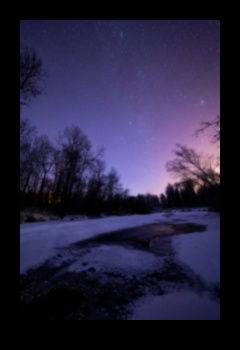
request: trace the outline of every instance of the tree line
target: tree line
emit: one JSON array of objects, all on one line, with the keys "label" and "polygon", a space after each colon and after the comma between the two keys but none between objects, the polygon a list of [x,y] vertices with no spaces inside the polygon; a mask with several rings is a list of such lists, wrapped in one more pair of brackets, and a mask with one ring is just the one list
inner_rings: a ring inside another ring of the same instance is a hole
[{"label": "tree line", "polygon": [[91,142],[78,126],[74,125],[66,128],[58,134],[56,147],[55,147],[46,135],[38,135],[35,127],[31,125],[29,119],[21,118],[20,123],[20,188],[21,208],[35,207],[49,210],[61,216],[68,214],[79,213],[96,216],[103,213],[107,214],[148,213],[159,207],[159,197],[152,195],[147,195],[129,196],[128,190],[123,188],[120,182],[120,177],[117,171],[113,168],[107,173],[105,173],[105,163],[103,157],[103,148],[97,152],[93,153]]},{"label": "tree line", "polygon": [[161,194],[160,197],[161,208],[165,209],[167,208],[171,209],[176,208],[185,208],[208,207],[215,211],[219,211],[220,209],[219,202],[220,204],[220,185],[208,186],[201,186],[196,189],[194,182],[189,180],[183,183],[168,184],[166,188],[165,194]]},{"label": "tree line", "polygon": [[[207,206],[216,211],[220,211],[220,160],[213,157],[208,157],[198,153],[194,150],[182,145],[177,144],[174,151],[175,159],[167,162],[166,167],[168,172],[175,176],[180,180],[173,185],[168,183],[165,193],[160,195],[161,208],[179,208],[190,207]],[[205,130],[210,127],[213,129],[212,140],[213,143],[220,142],[220,116],[219,116],[211,122],[202,122],[203,127],[197,130],[196,134]]]}]

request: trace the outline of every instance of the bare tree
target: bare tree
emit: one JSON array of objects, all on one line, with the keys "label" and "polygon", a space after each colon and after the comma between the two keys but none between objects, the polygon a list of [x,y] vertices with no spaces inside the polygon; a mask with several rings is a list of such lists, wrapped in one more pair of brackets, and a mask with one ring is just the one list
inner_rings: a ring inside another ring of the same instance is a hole
[{"label": "bare tree", "polygon": [[198,136],[198,134],[204,131],[209,128],[212,128],[213,130],[213,134],[211,135],[212,139],[211,143],[215,143],[220,141],[220,116],[218,116],[211,122],[203,122],[201,123],[202,127],[197,130],[196,131],[194,134],[196,136]]},{"label": "bare tree", "polygon": [[44,193],[46,185],[48,181],[47,177],[53,165],[53,158],[55,150],[47,135],[41,135],[36,139],[35,144],[35,154],[37,159],[38,165],[38,180],[39,178],[38,185],[38,193],[40,197],[43,193]]},{"label": "bare tree", "polygon": [[217,164],[212,157],[205,157],[194,150],[190,149],[185,146],[177,144],[174,153],[177,157],[173,160],[167,162],[166,166],[167,170],[175,176],[179,178],[181,182],[185,182],[191,180],[197,185],[201,186],[203,185],[207,186],[216,185],[220,184],[220,175],[217,171]]},{"label": "bare tree", "polygon": [[87,190],[85,198],[85,201],[87,208],[88,213],[94,215],[98,214],[102,211],[104,210],[104,199],[105,179],[106,177],[104,173],[105,168],[105,164],[103,160],[99,158],[94,161],[94,164],[91,170],[92,174],[88,180],[87,186]]},{"label": "bare tree", "polygon": [[45,185],[47,181],[47,176],[52,166],[53,160],[53,155],[54,149],[52,145],[47,136],[43,135],[41,136],[37,136],[36,128],[30,124],[29,119],[25,118],[21,118],[20,121],[20,189],[23,196],[26,192],[30,190],[36,194],[36,192],[43,193]]},{"label": "bare tree", "polygon": [[32,135],[36,133],[36,127],[32,126],[28,118],[21,118],[20,123],[20,147],[23,147],[25,143],[29,142],[29,138],[30,139]]},{"label": "bare tree", "polygon": [[46,74],[43,68],[43,63],[38,57],[34,50],[27,47],[22,46],[20,52],[20,107],[24,105],[28,105],[31,100],[36,97],[43,92],[43,79]]},{"label": "bare tree", "polygon": [[92,168],[92,174],[88,182],[88,193],[92,193],[93,191],[96,195],[100,196],[103,196],[103,189],[105,182],[105,180],[106,176],[104,175],[105,167],[105,162],[101,159],[99,158],[95,160],[93,165]]},{"label": "bare tree", "polygon": [[62,195],[63,199],[70,197],[72,193],[77,191],[82,192],[84,183],[84,177],[88,169],[93,165],[94,156],[91,150],[91,144],[87,136],[82,133],[81,129],[77,126],[74,125],[70,127],[66,127],[62,133],[59,133],[58,141],[61,148],[60,151],[60,155],[61,163],[63,167],[60,172],[62,179]]},{"label": "bare tree", "polygon": [[111,170],[107,176],[106,175],[105,189],[105,193],[106,199],[111,201],[113,199],[115,195],[120,194],[122,191],[122,186],[120,183],[120,177],[115,168],[111,168]]},{"label": "bare tree", "polygon": [[30,123],[29,119],[25,118],[21,118],[20,121],[20,189],[23,194],[25,193],[30,181],[33,171],[33,163],[36,158],[33,154],[34,152],[33,153],[34,146],[33,146],[36,135],[36,128],[30,124]]}]

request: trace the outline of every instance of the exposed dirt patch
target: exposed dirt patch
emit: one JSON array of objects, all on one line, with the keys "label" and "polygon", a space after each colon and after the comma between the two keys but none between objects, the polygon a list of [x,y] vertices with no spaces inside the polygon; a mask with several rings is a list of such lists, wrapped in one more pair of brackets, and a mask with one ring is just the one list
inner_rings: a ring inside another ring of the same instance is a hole
[{"label": "exposed dirt patch", "polygon": [[88,242],[97,243],[101,243],[112,242],[117,243],[134,241],[137,242],[150,242],[154,238],[161,236],[167,236],[171,235],[184,234],[196,232],[201,232],[206,230],[206,225],[198,225],[191,223],[176,224],[170,223],[157,223],[135,228],[122,230],[117,232],[102,234],[88,240],[83,241],[74,244],[75,246],[79,245],[80,246],[85,245],[90,243]]},{"label": "exposed dirt patch", "polygon": [[[126,277],[121,275],[108,275],[104,284],[97,273],[91,274],[86,272],[76,273],[70,273],[68,272],[53,284],[49,283],[50,288],[44,290],[41,288],[39,289],[36,284],[25,286],[21,294],[21,318],[27,320],[33,319],[48,320],[75,320],[100,319],[104,320],[125,319],[127,314],[125,306],[134,300],[144,295],[141,284],[137,279],[131,280]],[[43,282],[42,277],[43,269],[35,271],[35,280],[37,279],[40,286]],[[46,265],[45,270],[50,269]]]},{"label": "exposed dirt patch", "polygon": [[196,232],[201,232],[206,230],[206,225],[198,225],[191,223],[158,223],[156,224],[146,225],[139,228],[128,229],[106,234],[101,234],[91,239],[72,244],[73,248],[88,246],[90,243],[94,245],[105,244],[112,244],[127,245],[133,247],[137,249],[149,250],[157,254],[164,255],[166,252],[166,255],[173,254],[171,247],[171,241],[170,237],[180,234],[186,234]]}]

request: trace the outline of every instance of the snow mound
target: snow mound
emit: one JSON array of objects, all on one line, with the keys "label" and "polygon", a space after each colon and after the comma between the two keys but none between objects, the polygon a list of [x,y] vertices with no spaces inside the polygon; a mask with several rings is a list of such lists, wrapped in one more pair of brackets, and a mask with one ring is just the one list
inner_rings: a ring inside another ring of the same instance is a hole
[{"label": "snow mound", "polygon": [[163,260],[149,252],[141,251],[126,247],[111,245],[101,245],[92,249],[86,254],[85,254],[83,259],[80,259],[69,267],[69,272],[79,272],[93,268],[97,271],[112,271],[127,274],[141,273],[145,273],[150,270],[154,270],[163,266]]}]

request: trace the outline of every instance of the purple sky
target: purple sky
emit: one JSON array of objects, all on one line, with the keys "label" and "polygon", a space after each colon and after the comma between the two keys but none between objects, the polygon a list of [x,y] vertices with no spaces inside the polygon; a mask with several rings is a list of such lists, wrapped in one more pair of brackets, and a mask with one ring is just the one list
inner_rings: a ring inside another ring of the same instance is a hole
[{"label": "purple sky", "polygon": [[209,130],[197,138],[192,135],[202,121],[210,121],[220,114],[220,21],[198,20],[141,21],[131,20],[82,21],[76,20],[63,21],[53,20],[23,20],[20,25],[20,42],[35,48],[48,74],[45,93],[39,97],[23,110],[23,115],[29,117],[40,133],[46,134],[54,141],[59,131],[72,124],[78,125],[91,141],[94,149],[104,146],[107,170],[114,166],[120,175],[123,186],[129,189],[131,194],[146,193],[159,194],[164,191],[168,182],[174,182],[165,169],[166,162],[174,157],[172,151],[178,142],[204,153],[219,155],[219,147],[210,143]]}]

